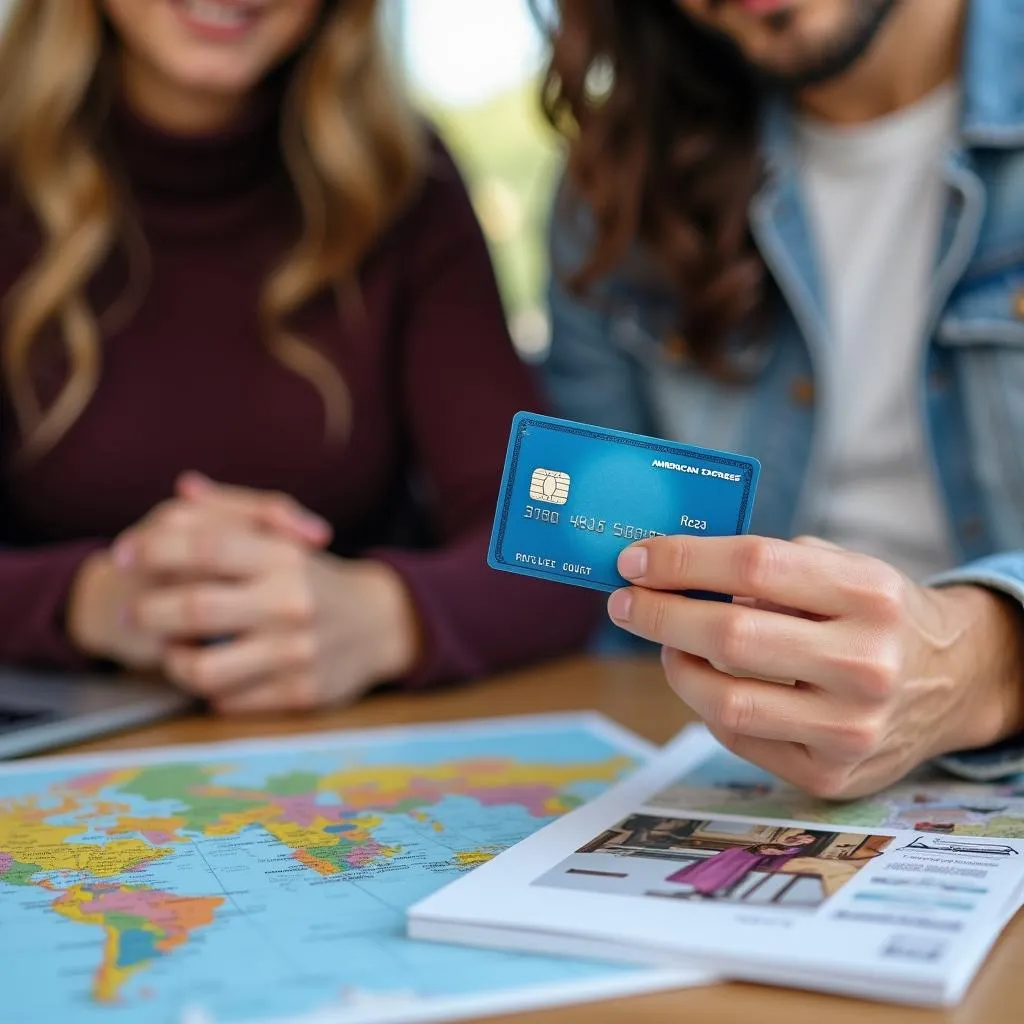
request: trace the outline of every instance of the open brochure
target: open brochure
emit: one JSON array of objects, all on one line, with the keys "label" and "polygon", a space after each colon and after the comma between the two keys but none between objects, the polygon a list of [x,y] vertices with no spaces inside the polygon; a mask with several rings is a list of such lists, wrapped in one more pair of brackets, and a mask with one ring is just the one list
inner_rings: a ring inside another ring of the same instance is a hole
[{"label": "open brochure", "polygon": [[665,966],[699,966],[725,977],[908,1003],[945,1005],[959,1001],[998,935],[1024,899],[1024,838],[1024,798],[1024,783],[984,784],[959,782],[926,770],[873,798],[841,804],[812,799],[727,753],[703,728],[689,728],[646,767],[598,797],[411,908],[407,923],[411,938]]}]

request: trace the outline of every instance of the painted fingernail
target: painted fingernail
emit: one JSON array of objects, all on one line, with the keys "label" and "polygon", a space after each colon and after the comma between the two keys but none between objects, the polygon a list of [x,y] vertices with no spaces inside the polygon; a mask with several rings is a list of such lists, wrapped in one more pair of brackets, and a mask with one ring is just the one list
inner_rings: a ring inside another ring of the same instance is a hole
[{"label": "painted fingernail", "polygon": [[330,533],[332,529],[331,524],[325,519],[311,512],[304,512],[301,516],[301,521],[305,528],[319,535]]},{"label": "painted fingernail", "polygon": [[633,597],[632,593],[627,589],[623,589],[615,592],[610,596],[608,603],[608,612],[611,618],[617,622],[624,623],[629,621]]},{"label": "painted fingernail", "polygon": [[113,546],[112,555],[114,563],[119,569],[126,570],[131,568],[135,557],[134,546],[130,541],[120,541]]},{"label": "painted fingernail", "polygon": [[189,471],[183,476],[183,481],[194,488],[202,490],[209,490],[213,485],[213,481],[208,477],[203,474],[196,471]]},{"label": "painted fingernail", "polygon": [[646,572],[648,560],[648,554],[645,547],[629,547],[620,553],[618,560],[618,570],[625,579],[635,579],[643,576]]}]

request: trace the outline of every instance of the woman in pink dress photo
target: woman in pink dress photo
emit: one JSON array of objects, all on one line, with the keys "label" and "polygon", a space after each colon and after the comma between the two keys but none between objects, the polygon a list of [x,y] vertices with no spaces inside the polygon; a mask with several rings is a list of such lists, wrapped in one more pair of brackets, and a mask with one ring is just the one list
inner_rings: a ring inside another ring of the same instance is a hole
[{"label": "woman in pink dress photo", "polygon": [[723,890],[729,889],[755,871],[770,872],[778,871],[793,858],[801,855],[807,847],[816,842],[819,837],[809,832],[803,832],[792,835],[781,842],[730,848],[691,864],[669,876],[665,881],[690,885],[699,896],[710,898]]}]

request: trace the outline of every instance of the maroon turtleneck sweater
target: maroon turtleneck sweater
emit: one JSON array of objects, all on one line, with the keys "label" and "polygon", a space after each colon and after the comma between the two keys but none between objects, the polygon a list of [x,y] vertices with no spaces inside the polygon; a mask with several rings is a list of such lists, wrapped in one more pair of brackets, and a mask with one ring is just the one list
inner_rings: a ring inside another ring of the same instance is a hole
[{"label": "maroon turtleneck sweater", "polygon": [[[425,656],[410,682],[424,683],[485,673],[568,651],[583,641],[599,609],[592,594],[493,572],[484,559],[510,420],[516,410],[539,408],[533,381],[511,347],[486,246],[455,167],[438,144],[419,196],[366,260],[360,271],[363,312],[357,321],[340,318],[334,299],[326,295],[304,308],[294,326],[328,354],[343,375],[353,399],[353,432],[341,446],[324,443],[321,399],[311,386],[269,356],[259,331],[256,302],[265,276],[297,234],[297,215],[277,156],[276,111],[268,108],[215,138],[171,138],[123,111],[112,115],[111,139],[149,250],[150,264],[137,308],[104,338],[102,382],[84,414],[52,452],[25,466],[12,459],[19,444],[5,386],[0,399],[0,662],[73,667],[84,661],[65,636],[64,615],[69,588],[82,560],[170,495],[175,476],[189,467],[224,482],[287,492],[333,524],[338,555],[375,557],[395,567],[407,584],[426,632]],[[0,294],[5,294],[35,255],[34,231],[12,201],[0,207]],[[128,281],[127,263],[112,257],[89,289],[91,304],[100,313],[115,306]]]}]

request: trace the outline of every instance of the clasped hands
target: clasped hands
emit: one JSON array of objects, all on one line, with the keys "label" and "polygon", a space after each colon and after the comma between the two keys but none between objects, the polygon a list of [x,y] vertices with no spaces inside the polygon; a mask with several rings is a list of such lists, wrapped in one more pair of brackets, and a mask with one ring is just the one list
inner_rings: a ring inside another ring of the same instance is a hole
[{"label": "clasped hands", "polygon": [[[660,645],[668,683],[728,749],[808,791],[832,799],[874,792],[939,753],[985,746],[1024,728],[1022,618],[1017,603],[981,586],[921,587],[885,563],[808,537],[789,542],[752,536],[719,538],[659,537],[631,546],[620,555],[619,571],[634,584],[611,595],[608,613],[619,626]],[[418,627],[408,594],[396,574],[379,562],[340,559],[325,553],[330,527],[285,497],[226,487],[191,474],[179,481],[177,495],[84,564],[72,590],[68,619],[70,636],[84,651],[139,668],[157,668],[223,712],[287,710],[356,698],[376,683],[408,672],[418,656]],[[695,600],[680,593],[691,590],[738,595],[732,603]]]},{"label": "clasped hands", "polygon": [[324,551],[331,539],[331,527],[288,497],[220,485],[196,474],[187,474],[178,481],[176,497],[159,506],[81,568],[70,597],[68,626],[71,637],[85,652],[138,669],[156,669],[224,713],[292,710],[355,699],[376,683],[403,675],[417,658],[417,623],[407,592],[395,573],[380,562],[340,559]]},{"label": "clasped hands", "polygon": [[[991,590],[969,585],[923,588],[885,563],[812,538],[785,541],[753,536],[718,538],[681,536],[657,538],[627,548],[619,557],[619,572],[634,585],[611,594],[608,611],[616,625],[663,646],[662,660],[669,685],[728,749],[807,791],[828,798],[851,798],[878,790],[926,760],[951,751],[984,747],[1022,729],[1023,620],[1017,603]],[[738,595],[732,603],[692,599],[679,592],[693,590]]]}]

